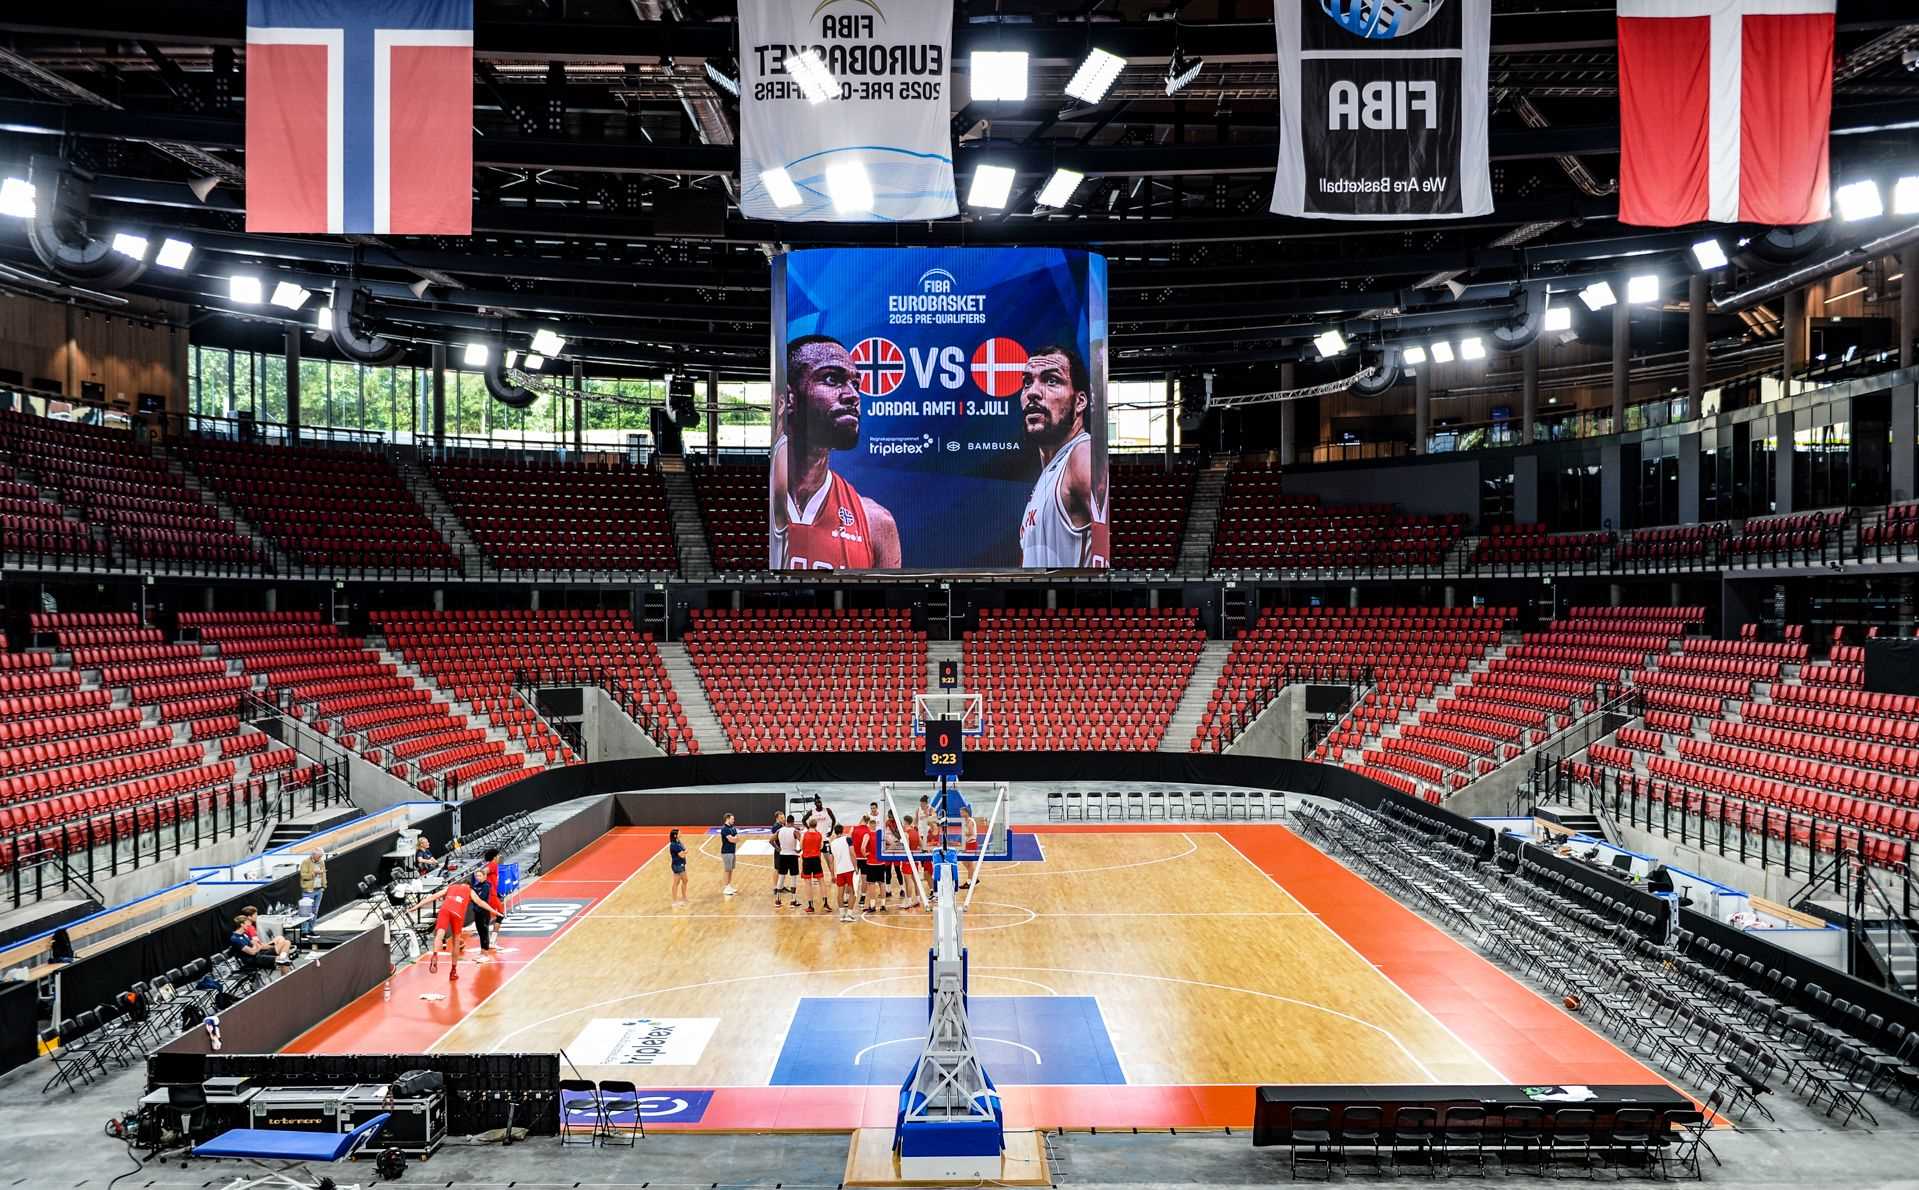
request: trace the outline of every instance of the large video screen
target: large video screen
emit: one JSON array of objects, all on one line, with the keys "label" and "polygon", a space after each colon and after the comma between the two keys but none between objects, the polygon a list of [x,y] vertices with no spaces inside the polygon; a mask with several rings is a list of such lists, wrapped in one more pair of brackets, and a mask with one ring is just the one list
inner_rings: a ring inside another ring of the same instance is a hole
[{"label": "large video screen", "polygon": [[826,249],[791,252],[773,260],[773,399],[769,563],[772,569],[878,570],[1108,567],[1110,556],[1106,430],[1106,261],[1096,254],[1066,249]]}]

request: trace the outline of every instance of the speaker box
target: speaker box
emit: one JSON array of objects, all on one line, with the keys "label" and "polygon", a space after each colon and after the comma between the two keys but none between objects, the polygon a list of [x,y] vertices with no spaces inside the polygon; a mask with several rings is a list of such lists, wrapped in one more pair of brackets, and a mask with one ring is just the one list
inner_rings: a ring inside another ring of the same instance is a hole
[{"label": "speaker box", "polygon": [[1871,639],[1864,642],[1864,677],[1867,690],[1881,693],[1905,695],[1919,695],[1919,639]]}]

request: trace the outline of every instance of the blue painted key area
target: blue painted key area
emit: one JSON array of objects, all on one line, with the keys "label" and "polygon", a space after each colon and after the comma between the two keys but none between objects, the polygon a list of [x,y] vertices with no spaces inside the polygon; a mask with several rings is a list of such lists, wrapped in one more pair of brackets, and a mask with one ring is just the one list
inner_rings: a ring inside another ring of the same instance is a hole
[{"label": "blue painted key area", "polygon": [[[969,1024],[980,1058],[998,1085],[1120,1085],[1125,1080],[1095,998],[1071,996],[973,997],[969,1001]],[[927,1000],[922,997],[802,998],[770,1081],[775,1086],[899,1085],[917,1057],[925,1035]]]}]

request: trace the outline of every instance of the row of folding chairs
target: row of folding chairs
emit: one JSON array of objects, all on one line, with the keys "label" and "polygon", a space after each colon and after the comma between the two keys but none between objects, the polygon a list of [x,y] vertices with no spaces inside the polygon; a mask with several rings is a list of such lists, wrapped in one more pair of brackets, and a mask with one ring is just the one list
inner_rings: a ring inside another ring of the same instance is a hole
[{"label": "row of folding chairs", "polygon": [[[129,990],[137,1000],[137,1006],[122,996],[53,1024],[39,1033],[40,1044],[51,1060],[54,1070],[42,1089],[43,1096],[59,1085],[71,1091],[144,1061],[151,1052],[180,1034],[184,1020],[203,1018],[210,1010],[217,990],[233,991],[246,972],[221,953],[171,969],[152,980],[135,982]],[[218,987],[202,987],[203,980]]]},{"label": "row of folding chairs", "polygon": [[1700,1154],[1708,1127],[1706,1114],[1696,1109],[1671,1109],[1659,1115],[1647,1108],[1620,1109],[1602,1120],[1593,1109],[1508,1106],[1494,1116],[1481,1106],[1399,1106],[1389,1120],[1376,1104],[1341,1107],[1336,1120],[1330,1107],[1300,1105],[1290,1111],[1288,1142],[1289,1172],[1297,1179],[1302,1169],[1329,1172],[1337,1162],[1351,1174],[1399,1169],[1410,1162],[1435,1176],[1467,1172],[1485,1174],[1490,1167],[1503,1172],[1590,1177],[1605,1167],[1627,1175],[1700,1178]]},{"label": "row of folding chairs", "polygon": [[1286,816],[1285,794],[1276,791],[1254,790],[1144,790],[1127,790],[1048,792],[1047,797],[1048,821],[1203,821],[1259,821],[1279,819]]}]

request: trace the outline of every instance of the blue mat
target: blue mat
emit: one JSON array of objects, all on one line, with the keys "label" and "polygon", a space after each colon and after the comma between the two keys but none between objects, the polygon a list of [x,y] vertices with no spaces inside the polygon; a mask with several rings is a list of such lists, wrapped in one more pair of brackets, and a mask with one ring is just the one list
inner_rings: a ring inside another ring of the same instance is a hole
[{"label": "blue mat", "polygon": [[[925,1035],[927,1003],[924,997],[802,997],[770,1081],[777,1086],[898,1085],[918,1056]],[[1124,1085],[1125,1079],[1094,997],[1062,996],[973,997],[969,1001],[969,1022],[980,1058],[994,1081],[1001,1085]]]}]

